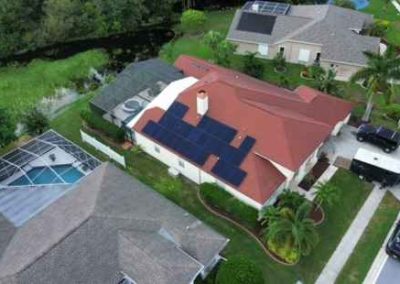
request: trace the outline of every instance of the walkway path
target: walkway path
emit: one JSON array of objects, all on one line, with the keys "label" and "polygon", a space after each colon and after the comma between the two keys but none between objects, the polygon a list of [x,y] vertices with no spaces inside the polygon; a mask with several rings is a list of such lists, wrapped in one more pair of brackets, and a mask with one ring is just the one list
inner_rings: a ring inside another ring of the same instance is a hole
[{"label": "walkway path", "polygon": [[386,191],[378,188],[380,187],[376,185],[355,218],[344,236],[321,273],[316,282],[316,284],[333,284],[350,256],[375,212],[384,196]]},{"label": "walkway path", "polygon": [[400,13],[400,4],[396,1],[398,0],[392,0],[391,2],[399,13]]}]

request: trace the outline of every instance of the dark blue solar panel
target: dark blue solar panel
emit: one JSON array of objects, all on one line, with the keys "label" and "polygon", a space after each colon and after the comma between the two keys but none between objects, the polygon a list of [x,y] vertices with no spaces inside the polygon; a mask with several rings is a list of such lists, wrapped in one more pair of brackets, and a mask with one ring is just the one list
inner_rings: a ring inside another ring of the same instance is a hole
[{"label": "dark blue solar panel", "polygon": [[239,148],[240,151],[248,152],[253,146],[254,145],[256,140],[253,138],[249,136],[246,136],[246,137],[242,143],[241,144]]},{"label": "dark blue solar panel", "polygon": [[158,123],[151,121],[143,128],[143,132],[161,143],[177,152],[189,160],[199,165],[204,165],[211,153],[219,158],[217,164],[213,167],[212,172],[224,180],[235,186],[239,186],[247,174],[239,168],[245,158],[255,142],[254,138],[247,136],[238,149],[229,144],[237,134],[236,130],[205,115],[196,127],[182,120],[188,109],[188,107],[180,103],[174,102]]},{"label": "dark blue solar panel", "polygon": [[239,186],[245,178],[246,174],[245,172],[238,168],[233,166],[228,163],[224,162],[223,160],[219,160],[214,167],[213,166],[212,172],[223,179],[227,181],[231,184],[235,186]]},{"label": "dark blue solar panel", "polygon": [[167,112],[170,114],[172,114],[177,117],[179,118],[183,118],[187,111],[188,111],[188,107],[187,106],[183,104],[178,102],[174,102],[170,107]]},{"label": "dark blue solar panel", "polygon": [[234,138],[237,133],[238,132],[234,129],[205,115],[200,122],[198,126],[199,128],[203,129],[209,133],[228,143]]}]

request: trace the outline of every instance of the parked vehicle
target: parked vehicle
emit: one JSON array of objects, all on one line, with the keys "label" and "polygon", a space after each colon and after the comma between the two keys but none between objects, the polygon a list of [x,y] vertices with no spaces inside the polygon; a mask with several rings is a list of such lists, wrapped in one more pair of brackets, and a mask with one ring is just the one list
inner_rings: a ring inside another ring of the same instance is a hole
[{"label": "parked vehicle", "polygon": [[371,125],[367,124],[363,124],[358,128],[356,136],[358,141],[363,142],[368,142],[375,145],[379,147],[387,153],[393,152],[399,147],[400,143],[400,135],[398,132],[382,127],[382,126],[377,128]]},{"label": "parked vehicle", "polygon": [[396,226],[386,246],[386,253],[393,258],[400,260],[400,221]]},{"label": "parked vehicle", "polygon": [[400,161],[386,156],[382,154],[380,154],[361,148],[357,152],[353,159],[351,164],[350,169],[362,179],[369,181],[376,181],[381,183],[382,187],[391,186],[395,185],[400,183]]}]

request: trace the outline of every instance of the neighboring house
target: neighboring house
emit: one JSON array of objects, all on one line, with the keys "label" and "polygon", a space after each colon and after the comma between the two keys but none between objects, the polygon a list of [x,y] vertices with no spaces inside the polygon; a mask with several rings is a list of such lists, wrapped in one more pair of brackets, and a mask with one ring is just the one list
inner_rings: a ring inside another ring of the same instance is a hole
[{"label": "neighboring house", "polygon": [[271,59],[278,53],[282,52],[288,62],[310,65],[317,64],[326,69],[332,68],[337,71],[337,80],[347,80],[357,71],[366,66],[367,60],[363,53],[365,51],[380,52],[380,38],[362,35],[364,28],[373,23],[373,16],[368,14],[327,4],[323,5],[292,5],[281,3],[258,1],[246,3],[241,9],[237,11],[231,24],[227,39],[237,45],[237,53],[242,54],[249,52],[256,52],[260,57]]},{"label": "neighboring house", "polygon": [[[244,202],[258,209],[273,202],[282,190],[297,185],[316,162],[318,151],[325,141],[332,135],[336,135],[344,124],[349,120],[352,107],[349,103],[305,86],[298,87],[293,92],[250,77],[241,73],[223,68],[192,57],[180,56],[175,64],[188,77],[172,83],[131,124],[135,132],[136,141],[146,152],[170,167],[171,173],[178,172],[198,184],[206,182],[215,182]],[[171,85],[175,86],[168,90]]]},{"label": "neighboring house", "polygon": [[159,59],[151,59],[140,62],[133,63],[128,66],[119,74],[115,80],[104,88],[91,102],[91,108],[100,114],[106,119],[119,127],[123,127],[149,103],[171,82],[183,77],[182,73],[175,67]]},{"label": "neighboring house", "polygon": [[[192,283],[197,276],[206,274],[220,259],[219,253],[229,241],[211,229],[196,218],[140,182],[136,180],[110,163],[106,163],[99,166],[73,189],[44,209],[21,226],[17,226],[0,212],[0,283],[27,283],[31,284],[54,283],[128,283],[149,284]],[[27,204],[36,199],[32,196],[31,200],[23,200]]]}]

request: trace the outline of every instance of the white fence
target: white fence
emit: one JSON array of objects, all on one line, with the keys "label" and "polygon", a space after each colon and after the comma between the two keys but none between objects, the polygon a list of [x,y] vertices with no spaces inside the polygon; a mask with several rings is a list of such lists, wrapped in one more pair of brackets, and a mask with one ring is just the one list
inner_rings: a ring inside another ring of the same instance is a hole
[{"label": "white fence", "polygon": [[119,154],[113,150],[108,146],[103,144],[93,137],[89,135],[81,130],[80,130],[82,141],[83,141],[89,144],[106,155],[113,160],[125,167],[126,167],[125,158],[125,157]]}]

